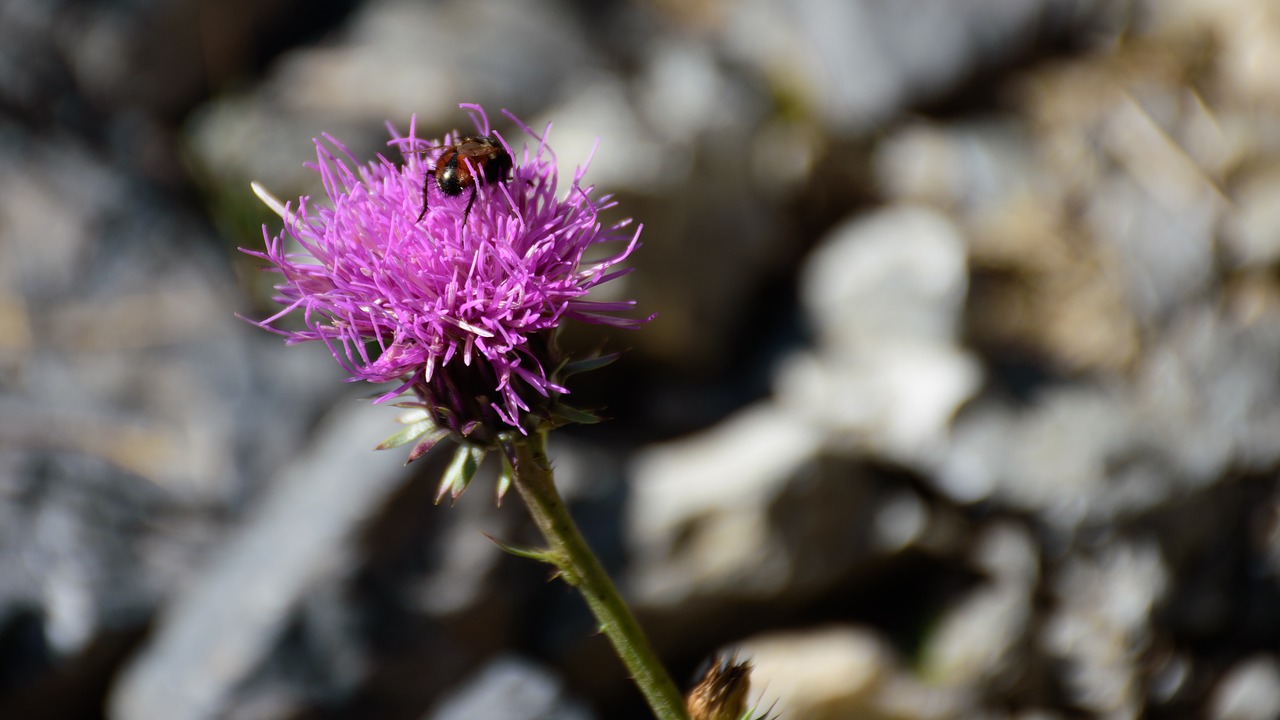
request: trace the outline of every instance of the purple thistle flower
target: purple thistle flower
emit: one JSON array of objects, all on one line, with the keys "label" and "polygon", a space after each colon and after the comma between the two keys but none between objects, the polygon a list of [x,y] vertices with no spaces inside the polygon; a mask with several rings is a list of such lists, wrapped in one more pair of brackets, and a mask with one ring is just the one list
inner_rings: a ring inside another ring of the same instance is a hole
[{"label": "purple thistle flower", "polygon": [[[501,135],[492,132],[481,107],[464,103],[481,135],[496,137],[515,161],[510,182],[476,183],[474,207],[463,221],[471,189],[453,198],[440,193],[432,177],[438,156],[458,139],[450,134],[437,144],[416,137],[416,117],[402,138],[388,122],[392,145],[406,158],[401,165],[381,156],[362,166],[344,145],[326,134],[316,142],[318,160],[309,166],[320,174],[329,202],[320,205],[300,197],[296,210],[277,208],[285,219],[284,231],[273,237],[264,226],[265,252],[244,251],[268,261],[283,278],[276,301],[286,306],[280,313],[254,324],[285,336],[288,344],[321,340],[354,380],[399,384],[376,403],[413,391],[421,400],[437,432],[491,448],[504,431],[529,432],[556,422],[566,361],[555,348],[554,331],[567,319],[632,329],[648,320],[617,315],[633,308],[635,302],[596,302],[586,299],[590,289],[630,271],[617,266],[638,246],[640,226],[629,232],[630,219],[604,226],[598,216],[616,204],[608,195],[591,198],[592,188],[581,185],[585,162],[559,197],[554,155],[542,136],[503,112],[536,142],[516,154]],[[294,331],[274,327],[276,321],[300,309],[306,329]],[[602,260],[585,262],[587,250],[604,243],[619,243],[619,249]],[[430,180],[430,200],[422,220],[424,180]],[[297,241],[305,253],[288,252],[285,235]]]}]

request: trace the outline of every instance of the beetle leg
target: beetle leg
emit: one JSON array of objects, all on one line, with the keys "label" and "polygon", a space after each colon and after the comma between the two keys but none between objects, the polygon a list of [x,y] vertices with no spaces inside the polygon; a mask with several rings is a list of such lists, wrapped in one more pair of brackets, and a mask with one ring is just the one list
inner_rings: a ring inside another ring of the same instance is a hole
[{"label": "beetle leg", "polygon": [[470,198],[464,211],[463,221],[465,226],[469,216],[469,214],[475,201],[478,190],[477,184],[472,186],[472,193]]},{"label": "beetle leg", "polygon": [[423,187],[422,192],[423,206],[422,210],[414,223],[421,222],[423,218],[424,218],[429,206],[428,201],[428,189],[433,176],[431,173],[427,173],[424,177]]}]

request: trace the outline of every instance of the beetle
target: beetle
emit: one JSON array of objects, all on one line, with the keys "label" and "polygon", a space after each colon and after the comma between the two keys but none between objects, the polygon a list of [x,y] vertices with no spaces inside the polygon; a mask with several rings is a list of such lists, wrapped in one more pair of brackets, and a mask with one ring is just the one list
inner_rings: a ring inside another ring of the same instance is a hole
[{"label": "beetle", "polygon": [[466,188],[471,188],[471,194],[463,214],[464,226],[474,203],[477,192],[477,181],[489,184],[508,182],[513,166],[511,155],[495,136],[469,136],[460,137],[455,144],[440,146],[443,151],[437,159],[435,170],[426,174],[423,183],[423,209],[416,221],[421,221],[428,210],[428,191],[433,176],[440,192],[449,197],[458,197]]}]

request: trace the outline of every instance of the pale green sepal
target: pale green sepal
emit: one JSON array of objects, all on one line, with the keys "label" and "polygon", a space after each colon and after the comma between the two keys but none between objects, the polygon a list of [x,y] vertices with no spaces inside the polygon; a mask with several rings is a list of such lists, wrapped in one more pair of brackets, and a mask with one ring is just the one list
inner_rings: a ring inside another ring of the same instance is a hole
[{"label": "pale green sepal", "polygon": [[504,455],[500,474],[496,486],[496,505],[500,508],[504,498],[514,481],[514,471],[508,459]]},{"label": "pale green sepal", "polygon": [[459,446],[450,465],[446,470],[441,480],[435,501],[438,504],[446,494],[450,495],[452,501],[456,501],[464,491],[474,477],[485,454],[484,448],[472,445],[463,444]]},{"label": "pale green sepal", "polygon": [[378,445],[375,449],[384,450],[400,447],[416,440],[423,435],[435,429],[435,425],[431,420],[427,419],[414,422],[388,438]]},{"label": "pale green sepal", "polygon": [[406,465],[420,458],[428,452],[437,444],[442,440],[451,436],[451,432],[445,428],[439,428],[430,432],[416,444],[411,451],[405,463]]}]

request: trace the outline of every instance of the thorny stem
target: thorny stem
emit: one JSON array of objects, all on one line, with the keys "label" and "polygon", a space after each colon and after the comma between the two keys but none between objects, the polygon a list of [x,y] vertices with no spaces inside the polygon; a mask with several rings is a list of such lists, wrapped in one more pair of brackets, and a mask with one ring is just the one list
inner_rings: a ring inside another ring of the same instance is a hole
[{"label": "thorny stem", "polygon": [[600,629],[609,639],[657,718],[661,720],[688,720],[684,702],[677,688],[655,655],[637,622],[573,521],[555,486],[551,468],[545,452],[545,436],[536,432],[503,445],[514,470],[514,484],[543,536],[550,545],[549,560],[558,567],[564,580],[580,592],[597,620]]}]

